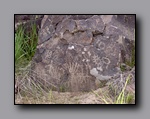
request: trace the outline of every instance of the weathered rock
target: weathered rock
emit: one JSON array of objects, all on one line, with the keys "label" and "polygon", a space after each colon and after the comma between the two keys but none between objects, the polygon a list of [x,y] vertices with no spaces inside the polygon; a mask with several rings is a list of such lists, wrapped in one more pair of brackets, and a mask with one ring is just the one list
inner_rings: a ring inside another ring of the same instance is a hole
[{"label": "weathered rock", "polygon": [[23,26],[23,27],[25,31],[25,33],[27,33],[31,32],[33,24],[37,25],[36,26],[37,32],[39,30],[41,26],[41,22],[43,17],[43,15],[15,15],[15,31],[20,27],[18,26]]},{"label": "weathered rock", "polygon": [[44,15],[44,17],[41,24],[41,28],[39,32],[39,36],[37,50],[33,59],[32,68],[32,77],[38,82],[40,81],[45,87],[49,87],[59,89],[62,87],[69,91],[88,91],[92,89],[96,89],[95,82],[96,79],[100,80],[109,80],[120,75],[121,73],[120,67],[120,63],[124,61],[122,57],[123,53],[130,58],[131,56],[130,50],[132,46],[132,41],[134,37],[134,28],[130,28],[120,23],[117,18],[113,15],[105,15],[107,16],[101,15]]},{"label": "weathered rock", "polygon": [[43,15],[23,15],[15,14],[15,23],[27,21],[31,20],[35,20],[39,18],[43,18]]}]

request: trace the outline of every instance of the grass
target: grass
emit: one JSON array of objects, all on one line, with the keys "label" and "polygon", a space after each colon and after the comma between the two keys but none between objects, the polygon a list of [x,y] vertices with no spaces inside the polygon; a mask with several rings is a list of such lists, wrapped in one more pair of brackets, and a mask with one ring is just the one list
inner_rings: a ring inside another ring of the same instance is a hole
[{"label": "grass", "polygon": [[24,26],[19,26],[15,34],[15,71],[17,71],[20,66],[25,67],[31,60],[34,55],[36,48],[38,36],[37,33],[36,26],[34,23],[31,27],[31,31],[27,33],[23,27]]},{"label": "grass", "polygon": [[102,92],[101,90],[101,94],[104,94],[101,96],[97,93],[92,92],[105,104],[134,104],[135,102],[135,94],[133,93],[129,93],[129,91],[126,95],[125,93],[127,93],[125,91],[127,90],[125,90],[129,81],[130,77],[130,75],[129,75],[126,80],[125,84],[121,92],[117,95],[115,95],[115,98],[111,98],[113,97],[107,92]]},{"label": "grass", "polygon": [[125,96],[125,89],[130,78],[130,74],[127,78],[126,83],[125,81],[125,85],[120,93],[116,99],[115,104],[124,104],[128,103],[128,102]]},{"label": "grass", "polygon": [[[74,92],[75,95],[72,94],[74,93],[68,92],[64,92],[65,89],[61,90],[58,90],[61,92],[50,90],[52,89],[47,88],[47,90],[43,89],[39,81],[35,83],[31,78],[32,77],[28,77],[28,71],[23,71],[23,75],[22,73],[19,77],[17,74],[16,79],[16,81],[20,82],[19,88],[20,90],[15,96],[15,100],[16,104],[87,104],[92,103],[96,104],[93,102],[93,98],[94,100],[96,99],[99,103],[97,104],[134,104],[135,102],[135,94],[130,92],[129,93],[125,93],[125,90],[128,83],[128,81],[130,77],[128,76],[125,84],[123,89],[122,90],[119,95],[115,95],[113,98],[110,94],[107,87],[101,88],[98,89],[101,91],[97,92],[96,91],[88,92]],[[87,102],[83,103],[82,103],[85,99],[86,97]],[[64,86],[63,88],[65,88]],[[90,103],[89,101],[90,99]],[[78,93],[80,94],[77,94]]]}]

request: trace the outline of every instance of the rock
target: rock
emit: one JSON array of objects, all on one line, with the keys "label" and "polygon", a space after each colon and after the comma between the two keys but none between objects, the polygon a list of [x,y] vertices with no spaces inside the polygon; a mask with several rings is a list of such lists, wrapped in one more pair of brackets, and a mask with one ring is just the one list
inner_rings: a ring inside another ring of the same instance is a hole
[{"label": "rock", "polygon": [[23,15],[15,14],[15,23],[20,22],[22,22],[30,20],[35,20],[41,18],[43,18],[43,15]]},{"label": "rock", "polygon": [[18,27],[22,25],[24,27],[25,33],[30,32],[32,28],[32,25],[35,24],[37,28],[37,32],[39,30],[41,26],[41,22],[43,17],[43,15],[17,15],[16,13],[15,18],[15,32],[18,28]]},{"label": "rock", "polygon": [[102,81],[106,80],[110,80],[120,75],[121,73],[120,67],[120,63],[126,62],[123,57],[130,59],[131,57],[131,51],[133,43],[134,37],[134,27],[128,27],[118,20],[121,16],[111,15],[52,15],[44,15],[41,24],[41,28],[39,31],[39,36],[37,50],[33,59],[32,66],[32,70],[31,74],[35,81],[42,83],[44,87],[48,87],[59,90],[62,86],[68,91],[88,91],[92,89],[96,89],[95,81],[98,80]]}]

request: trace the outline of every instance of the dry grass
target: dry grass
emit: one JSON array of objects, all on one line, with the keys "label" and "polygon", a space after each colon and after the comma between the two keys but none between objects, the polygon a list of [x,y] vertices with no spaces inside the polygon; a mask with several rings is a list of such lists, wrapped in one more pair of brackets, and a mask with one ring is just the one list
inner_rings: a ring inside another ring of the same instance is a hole
[{"label": "dry grass", "polygon": [[[46,90],[41,87],[42,83],[38,82],[34,83],[36,82],[31,78],[28,76],[29,70],[25,69],[22,73],[18,74],[15,75],[17,87],[18,93],[16,94],[15,95],[15,104],[134,104],[135,102],[135,94],[134,90],[131,90],[131,88],[127,87],[127,82],[121,93],[116,97],[112,97],[109,92],[109,87],[107,86],[98,89],[90,92],[65,92],[53,91],[49,88],[46,89]],[[125,89],[129,90],[127,94],[124,93],[125,91]]]},{"label": "dry grass", "polygon": [[[134,89],[130,87],[132,86],[133,88],[133,83],[131,86],[129,86],[127,85],[129,81],[130,77],[130,74],[127,78],[124,86],[120,93],[115,95],[112,97],[113,96],[109,93],[111,92],[108,92],[108,89],[104,91],[103,89],[100,89],[100,94],[96,93],[98,92],[93,91],[94,94],[99,97],[101,101],[105,104],[134,104],[135,102],[135,90],[132,90]],[[114,94],[116,92],[115,90]],[[102,94],[104,95],[101,95]]]}]

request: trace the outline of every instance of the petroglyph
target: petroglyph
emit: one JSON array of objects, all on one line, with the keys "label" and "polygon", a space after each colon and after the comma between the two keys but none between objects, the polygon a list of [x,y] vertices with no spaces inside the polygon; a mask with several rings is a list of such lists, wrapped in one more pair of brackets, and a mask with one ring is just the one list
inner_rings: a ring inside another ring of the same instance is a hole
[{"label": "petroglyph", "polygon": [[104,64],[108,64],[109,66],[110,62],[110,59],[106,57],[102,57],[102,60]]},{"label": "petroglyph", "polygon": [[101,63],[100,57],[99,59],[98,55],[94,55],[92,58],[92,60],[95,64],[99,64],[100,61]]},{"label": "petroglyph", "polygon": [[78,72],[79,68],[79,64],[76,62],[77,63],[72,63],[68,62],[70,63],[64,64],[65,69],[69,71],[70,74],[76,74]]},{"label": "petroglyph", "polygon": [[[33,70],[37,71],[40,78],[51,81],[52,84],[59,86],[62,84],[66,86],[69,91],[74,91],[87,90],[96,89],[94,84],[96,79],[101,80],[106,80],[110,79],[119,73],[120,73],[120,68],[119,64],[122,60],[120,55],[123,50],[127,54],[129,54],[129,46],[126,46],[127,38],[129,38],[127,32],[122,31],[124,30],[123,25],[119,26],[118,21],[116,21],[117,18],[112,15],[103,16],[99,15],[93,15],[89,16],[83,15],[48,15],[43,17],[42,26],[39,32],[39,42],[37,48],[38,48],[37,53],[34,59],[39,56],[43,57],[41,58],[38,63],[44,65],[41,69],[42,73],[39,73],[38,69],[39,65],[35,65]],[[41,55],[38,51],[42,51]],[[45,75],[41,74],[45,72]],[[122,37],[125,36],[125,38]]]},{"label": "petroglyph", "polygon": [[105,43],[103,42],[99,42],[98,44],[98,48],[101,50],[105,50]]},{"label": "petroglyph", "polygon": [[88,51],[88,55],[90,58],[91,54],[90,51]]},{"label": "petroglyph", "polygon": [[47,72],[47,74],[48,74],[53,78],[59,81],[61,80],[61,78],[64,74],[64,70],[61,68],[54,66],[52,65],[54,64],[50,64],[46,66],[45,67],[45,68]]},{"label": "petroglyph", "polygon": [[105,65],[106,63],[106,69],[107,69],[110,63],[110,59],[106,57],[102,57],[102,61]]}]

